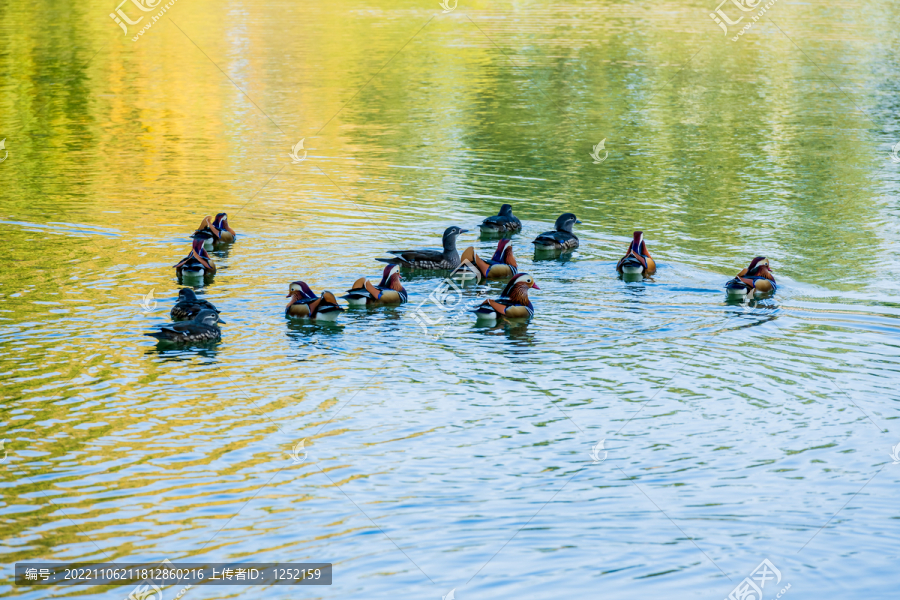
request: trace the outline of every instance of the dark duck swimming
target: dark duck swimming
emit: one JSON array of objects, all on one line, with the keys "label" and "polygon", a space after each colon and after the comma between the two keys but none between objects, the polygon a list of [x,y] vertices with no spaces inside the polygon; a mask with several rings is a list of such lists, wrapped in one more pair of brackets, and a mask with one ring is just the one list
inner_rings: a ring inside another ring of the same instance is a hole
[{"label": "dark duck swimming", "polygon": [[776,282],[767,258],[759,255],[753,259],[748,267],[740,271],[735,278],[726,283],[725,287],[729,297],[752,298],[757,294],[765,294],[772,293],[777,290]]},{"label": "dark duck swimming", "polygon": [[206,274],[213,274],[217,271],[215,264],[210,256],[204,248],[204,240],[200,238],[194,238],[192,245],[192,249],[188,256],[175,265],[176,273],[180,275],[193,275],[201,277]]},{"label": "dark duck swimming", "polygon": [[540,234],[533,242],[536,251],[545,250],[570,250],[579,247],[579,239],[572,233],[573,225],[582,223],[571,213],[564,213],[556,220],[555,227],[555,231],[551,231]]},{"label": "dark duck swimming", "polygon": [[514,276],[518,273],[517,263],[513,253],[512,242],[508,239],[503,239],[498,242],[497,247],[491,259],[487,261],[480,258],[475,251],[474,247],[469,247],[462,253],[460,266],[455,269],[452,275],[471,273],[479,283],[482,278],[493,279],[503,279]]},{"label": "dark duck swimming", "polygon": [[221,331],[217,323],[225,323],[220,318],[217,312],[213,310],[203,309],[190,321],[181,321],[158,326],[158,330],[145,333],[145,335],[156,338],[158,341],[176,344],[183,344],[217,342],[221,340]]},{"label": "dark duck swimming", "polygon": [[476,318],[480,320],[495,320],[500,316],[512,319],[520,319],[533,317],[534,308],[528,297],[528,289],[540,289],[530,274],[520,273],[510,280],[497,300],[487,299],[482,304],[472,311],[476,314]]},{"label": "dark duck swimming", "polygon": [[306,318],[321,321],[334,321],[345,309],[339,305],[333,293],[329,291],[325,291],[318,297],[304,281],[295,281],[290,284],[287,297],[291,299],[285,307],[285,317],[291,317]]},{"label": "dark duck swimming", "polygon": [[456,247],[456,240],[459,235],[468,231],[452,225],[446,229],[442,238],[443,250],[425,249],[394,251],[387,251],[395,257],[391,258],[379,258],[375,260],[412,269],[435,270],[453,270],[460,264],[460,257]]},{"label": "dark duck swimming", "polygon": [[635,231],[633,234],[633,239],[625,256],[618,261],[616,269],[619,273],[628,274],[635,274],[640,273],[646,276],[652,275],[656,270],[656,265],[648,250],[641,231]]},{"label": "dark duck swimming", "polygon": [[378,286],[374,285],[364,277],[359,278],[343,298],[352,306],[370,306],[384,304],[400,304],[408,302],[408,295],[401,283],[401,278],[398,265],[390,264],[384,268],[382,278]]},{"label": "dark duck swimming", "polygon": [[208,301],[197,298],[193,290],[189,288],[182,288],[179,292],[177,303],[171,308],[170,315],[173,321],[179,320],[192,319],[203,310],[212,310],[219,314],[219,311],[213,304]]},{"label": "dark duck swimming", "polygon": [[500,209],[498,215],[489,217],[484,219],[480,227],[482,233],[515,233],[520,231],[522,227],[521,221],[513,215],[512,208],[510,204],[503,204]]}]

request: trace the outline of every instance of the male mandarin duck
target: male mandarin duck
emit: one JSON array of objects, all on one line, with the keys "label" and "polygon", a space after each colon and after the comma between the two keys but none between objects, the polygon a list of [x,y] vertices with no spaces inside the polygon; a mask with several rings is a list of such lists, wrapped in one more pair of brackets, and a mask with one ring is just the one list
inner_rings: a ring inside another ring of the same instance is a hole
[{"label": "male mandarin duck", "polygon": [[192,239],[201,239],[203,242],[203,248],[208,251],[214,250],[214,244],[215,238],[208,226],[207,227],[204,229],[195,231],[191,236]]},{"label": "male mandarin duck", "polygon": [[219,313],[218,309],[208,301],[199,299],[191,288],[182,288],[179,292],[178,299],[176,303],[170,311],[170,316],[173,321],[194,318],[201,310],[211,310]]},{"label": "male mandarin duck", "polygon": [[652,275],[656,271],[656,266],[655,262],[649,253],[641,231],[635,231],[633,235],[633,239],[625,256],[619,260],[616,268],[619,273],[630,274],[635,274],[640,273],[646,276]]},{"label": "male mandarin duck", "polygon": [[516,319],[521,318],[530,318],[534,313],[534,308],[528,297],[529,288],[540,289],[531,275],[525,273],[520,273],[509,281],[498,300],[487,299],[473,311],[478,319],[495,320],[500,316]]},{"label": "male mandarin duck", "polygon": [[571,213],[564,213],[556,220],[555,227],[555,231],[551,231],[540,234],[532,243],[535,245],[535,250],[569,250],[579,247],[579,240],[572,232],[573,225],[582,223]]},{"label": "male mandarin duck", "polygon": [[460,258],[456,246],[456,240],[457,236],[468,231],[452,225],[446,229],[442,238],[443,250],[423,249],[387,252],[396,256],[388,259],[382,258],[375,259],[382,262],[399,265],[403,267],[414,269],[447,270],[455,269],[460,263]]},{"label": "male mandarin duck", "polygon": [[[213,242],[228,243],[235,241],[236,237],[236,232],[229,226],[226,212],[216,214],[215,220],[210,216],[205,217],[196,231],[192,236],[193,237],[200,235],[205,237],[204,233],[210,235]],[[204,247],[208,250],[212,250],[211,243]]]},{"label": "male mandarin duck", "polygon": [[401,283],[401,278],[398,265],[390,264],[384,268],[381,282],[376,287],[364,277],[359,278],[343,298],[352,306],[361,306],[383,304],[400,304],[408,302],[408,295]]},{"label": "male mandarin duck", "polygon": [[482,278],[495,279],[501,279],[513,276],[518,273],[517,263],[514,256],[511,241],[507,239],[502,239],[498,243],[495,253],[489,261],[485,261],[476,255],[474,247],[468,247],[462,254],[460,266],[454,271],[453,275],[462,272],[472,272],[479,282]]},{"label": "male mandarin duck", "polygon": [[145,335],[153,337],[162,342],[181,344],[215,342],[221,340],[221,331],[216,323],[225,323],[214,310],[202,309],[191,321],[181,321],[157,326],[159,330],[145,333]]},{"label": "male mandarin duck", "polygon": [[322,321],[334,321],[344,309],[338,303],[334,295],[328,291],[324,291],[321,296],[316,296],[304,281],[295,281],[290,284],[287,297],[291,299],[285,308],[285,317],[299,317]]},{"label": "male mandarin duck", "polygon": [[763,294],[775,291],[777,286],[767,258],[759,255],[753,259],[748,267],[740,271],[734,279],[726,283],[725,287],[729,295],[752,298],[757,293]]},{"label": "male mandarin duck", "polygon": [[202,276],[205,274],[216,274],[216,267],[210,256],[203,247],[204,241],[200,238],[194,238],[192,245],[192,249],[188,256],[181,260],[175,267],[177,274],[182,275],[190,274],[198,276]]},{"label": "male mandarin duck", "polygon": [[500,209],[498,215],[485,218],[480,226],[482,233],[515,233],[520,231],[522,227],[521,221],[513,215],[511,205],[507,204],[503,204]]}]

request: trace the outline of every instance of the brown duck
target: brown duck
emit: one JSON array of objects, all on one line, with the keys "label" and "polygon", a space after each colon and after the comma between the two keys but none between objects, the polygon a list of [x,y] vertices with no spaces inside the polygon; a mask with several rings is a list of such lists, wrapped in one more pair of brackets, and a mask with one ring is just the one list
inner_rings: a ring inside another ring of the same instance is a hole
[{"label": "brown duck", "polygon": [[383,304],[400,304],[408,302],[408,295],[401,283],[401,278],[398,265],[390,264],[384,268],[381,281],[376,287],[364,277],[359,278],[343,298],[352,306],[369,306]]},{"label": "brown duck", "polygon": [[334,321],[344,309],[338,303],[334,295],[328,291],[324,291],[321,296],[316,296],[304,281],[295,281],[290,284],[287,297],[291,299],[285,307],[285,317],[291,317],[308,318],[312,320],[327,321]]},{"label": "brown duck", "polygon": [[526,273],[518,273],[505,287],[499,299],[495,300],[487,299],[473,311],[478,319],[489,320],[495,320],[501,316],[514,319],[529,318],[534,315],[534,308],[528,297],[529,288],[540,289],[530,275]]},{"label": "brown duck", "polygon": [[640,273],[646,276],[652,275],[656,270],[656,266],[655,262],[649,253],[641,231],[635,231],[633,234],[633,239],[625,256],[619,260],[616,268],[619,273],[630,274],[635,274]]},{"label": "brown duck", "polygon": [[467,247],[461,257],[461,263],[451,276],[459,273],[468,272],[473,273],[479,283],[482,278],[493,279],[504,279],[518,274],[518,268],[510,239],[503,239],[498,242],[497,247],[490,261],[485,261],[476,254],[474,247]]}]

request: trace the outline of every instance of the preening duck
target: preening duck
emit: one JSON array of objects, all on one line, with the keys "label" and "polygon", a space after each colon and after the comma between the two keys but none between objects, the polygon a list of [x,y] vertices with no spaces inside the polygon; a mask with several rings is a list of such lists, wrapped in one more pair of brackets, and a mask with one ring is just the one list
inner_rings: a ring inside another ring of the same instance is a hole
[{"label": "preening duck", "polygon": [[508,239],[500,239],[494,254],[489,261],[485,261],[476,254],[474,247],[469,247],[462,253],[461,262],[451,276],[461,273],[472,273],[479,282],[482,278],[495,279],[503,279],[516,275],[518,271],[517,264],[513,253],[512,242]]},{"label": "preening duck", "polygon": [[636,274],[640,273],[646,276],[652,275],[656,271],[656,266],[655,262],[649,253],[641,231],[635,231],[633,235],[633,239],[625,256],[619,260],[616,268],[619,273],[630,274]]},{"label": "preening duck", "polygon": [[500,209],[498,215],[485,218],[480,226],[482,233],[515,233],[520,231],[522,227],[521,221],[513,215],[511,205],[507,204],[503,204]]},{"label": "preening duck", "polygon": [[176,273],[180,275],[193,275],[201,277],[206,274],[214,274],[216,271],[216,266],[207,252],[203,247],[204,242],[202,238],[194,238],[192,245],[192,249],[188,256],[175,265]]},{"label": "preening duck", "polygon": [[541,234],[532,242],[535,246],[535,250],[569,250],[579,247],[579,240],[572,232],[573,225],[582,223],[571,213],[564,213],[556,220],[555,227],[555,231],[549,231]]},{"label": "preening duck", "polygon": [[211,310],[219,314],[218,310],[213,304],[208,301],[199,299],[191,288],[182,288],[179,292],[177,303],[171,308],[170,317],[174,321],[194,318],[197,314],[203,310]]},{"label": "preening duck", "polygon": [[199,236],[204,238],[205,242],[204,248],[208,250],[213,250],[213,243],[229,243],[235,241],[236,237],[236,232],[229,225],[227,219],[227,213],[218,213],[215,218],[207,216],[202,220],[200,225],[192,236],[195,238]]},{"label": "preening duck", "polygon": [[221,330],[216,323],[225,323],[215,310],[202,309],[191,321],[181,321],[158,326],[158,330],[145,333],[145,335],[153,337],[162,342],[181,344],[215,342],[221,340]]},{"label": "preening duck", "polygon": [[398,265],[390,264],[384,268],[381,281],[376,287],[364,277],[359,278],[343,298],[352,306],[360,306],[384,304],[400,304],[408,302],[408,295],[401,283],[401,278]]},{"label": "preening duck", "polygon": [[763,294],[773,292],[778,289],[767,258],[759,255],[753,259],[748,267],[740,271],[735,278],[726,283],[725,287],[729,296],[738,297],[753,298],[755,294]]},{"label": "preening duck", "polygon": [[201,239],[203,242],[203,246],[204,250],[210,251],[214,249],[214,245],[215,237],[209,227],[205,227],[194,232],[191,236],[192,239]]},{"label": "preening duck", "polygon": [[459,234],[469,231],[452,225],[446,229],[442,238],[443,250],[424,249],[397,251],[388,251],[389,254],[396,255],[392,258],[377,258],[378,261],[413,269],[446,270],[456,269],[460,262],[460,257],[456,247],[456,240]]},{"label": "preening duck", "polygon": [[334,321],[345,309],[339,305],[334,295],[328,291],[324,291],[321,296],[317,297],[308,285],[302,281],[295,281],[290,284],[287,297],[291,299],[285,307],[285,316],[307,318],[322,321]]},{"label": "preening duck", "polygon": [[513,319],[530,318],[534,313],[534,308],[528,297],[529,288],[540,289],[531,276],[526,273],[520,273],[510,280],[497,300],[486,299],[482,304],[472,311],[476,314],[477,319],[484,320],[495,320],[501,316]]}]

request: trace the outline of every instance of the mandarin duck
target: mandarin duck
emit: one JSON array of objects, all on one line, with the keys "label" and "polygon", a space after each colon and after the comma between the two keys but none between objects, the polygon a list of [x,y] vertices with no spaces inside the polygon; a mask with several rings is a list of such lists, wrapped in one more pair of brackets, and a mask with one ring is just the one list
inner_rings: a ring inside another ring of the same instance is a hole
[{"label": "mandarin duck", "polygon": [[635,231],[633,235],[633,239],[625,256],[618,261],[616,268],[619,273],[628,274],[642,274],[646,276],[652,275],[656,270],[656,266],[655,262],[649,253],[641,231]]},{"label": "mandarin duck", "polygon": [[480,282],[482,278],[495,279],[501,279],[513,276],[518,273],[517,263],[514,256],[511,241],[507,239],[501,239],[490,261],[485,261],[476,255],[474,247],[469,247],[463,252],[460,265],[451,276],[461,273],[472,272],[476,278]]},{"label": "mandarin duck", "polygon": [[214,249],[214,244],[215,238],[208,226],[207,227],[204,229],[195,231],[191,236],[192,239],[201,239],[203,242],[203,246],[204,250],[210,251]]},{"label": "mandarin duck", "polygon": [[402,304],[408,302],[408,295],[401,283],[401,278],[398,265],[390,264],[384,268],[381,281],[376,287],[364,277],[359,278],[343,298],[352,306],[362,306],[382,304]]},{"label": "mandarin duck", "polygon": [[210,216],[206,216],[201,223],[194,235],[202,233],[207,233],[211,235],[214,242],[219,243],[228,243],[236,241],[236,233],[229,225],[227,219],[227,213],[218,213],[214,219]]},{"label": "mandarin duck", "polygon": [[225,323],[215,310],[202,309],[191,321],[181,321],[158,326],[158,331],[145,332],[145,335],[156,338],[160,342],[180,344],[215,342],[221,340],[221,330],[216,323]]},{"label": "mandarin duck", "polygon": [[542,233],[532,242],[535,246],[535,250],[569,250],[579,247],[579,240],[572,232],[573,225],[582,223],[571,213],[564,213],[556,220],[555,227],[555,231],[551,231]]},{"label": "mandarin duck", "polygon": [[500,209],[498,215],[489,217],[483,220],[480,227],[482,233],[515,233],[520,231],[522,227],[521,221],[513,215],[511,205],[507,204],[503,204]]},{"label": "mandarin duck", "polygon": [[287,297],[291,299],[285,308],[285,317],[293,317],[308,318],[312,320],[325,321],[334,321],[344,309],[338,303],[334,295],[328,291],[324,291],[321,296],[316,296],[304,281],[295,281],[290,284]]},{"label": "mandarin duck", "polygon": [[389,254],[396,255],[392,258],[378,258],[377,261],[393,264],[412,269],[449,270],[455,269],[460,263],[460,258],[456,246],[456,240],[457,236],[468,231],[452,225],[446,229],[442,238],[443,250],[425,249],[398,251],[388,251]]},{"label": "mandarin duck", "polygon": [[204,241],[200,238],[194,238],[192,245],[192,249],[188,256],[175,265],[176,273],[180,275],[194,275],[202,277],[205,274],[216,274],[216,267],[210,256],[203,247]]},{"label": "mandarin duck", "polygon": [[740,271],[735,278],[726,283],[725,287],[729,296],[752,298],[756,293],[763,294],[775,291],[777,287],[768,259],[762,256],[758,256],[753,259],[748,267]]},{"label": "mandarin duck", "polygon": [[532,276],[526,273],[519,273],[510,280],[497,300],[488,299],[472,311],[476,314],[476,319],[495,320],[501,316],[514,319],[529,318],[534,315],[534,308],[528,297],[529,288],[539,289]]},{"label": "mandarin duck", "polygon": [[210,310],[214,311],[218,314],[219,310],[209,301],[199,299],[191,288],[182,288],[179,292],[177,301],[170,311],[170,316],[173,321],[191,319],[197,315],[201,310]]}]

